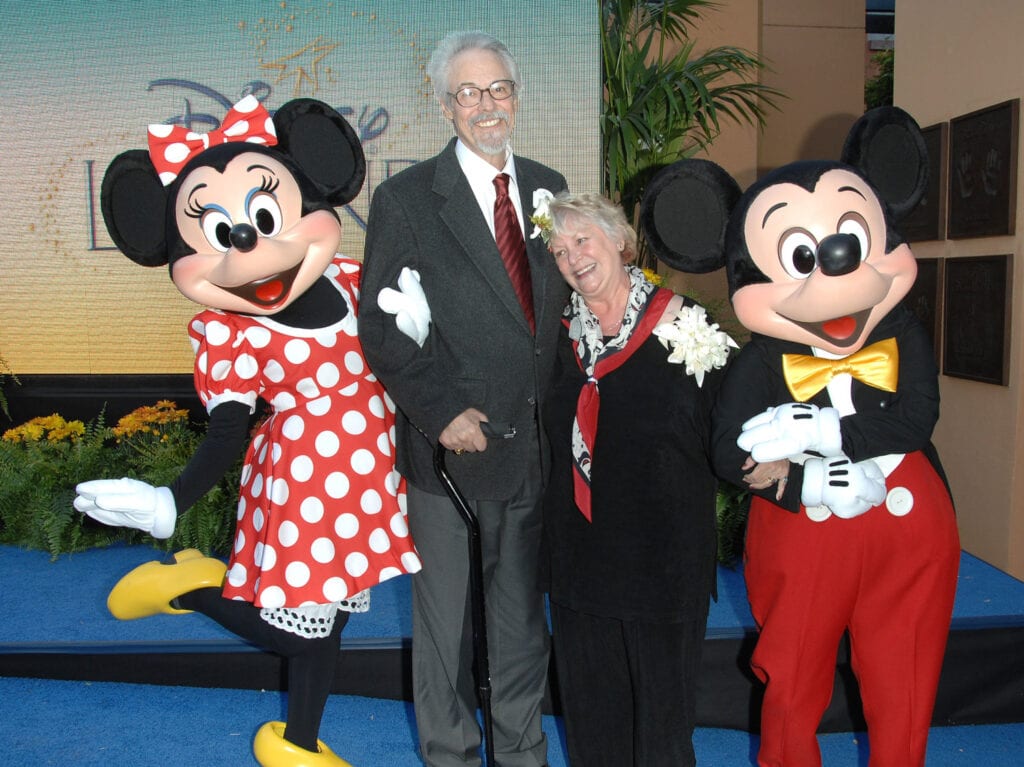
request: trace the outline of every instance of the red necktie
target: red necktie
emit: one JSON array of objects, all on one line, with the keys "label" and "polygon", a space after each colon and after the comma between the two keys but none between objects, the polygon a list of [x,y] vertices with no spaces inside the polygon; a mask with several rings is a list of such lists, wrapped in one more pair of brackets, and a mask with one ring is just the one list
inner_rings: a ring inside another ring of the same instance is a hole
[{"label": "red necktie", "polygon": [[532,333],[535,330],[532,288],[528,261],[527,260],[523,235],[514,206],[508,194],[509,175],[503,173],[494,177],[493,181],[497,194],[494,210],[495,230],[495,237],[498,248]]}]

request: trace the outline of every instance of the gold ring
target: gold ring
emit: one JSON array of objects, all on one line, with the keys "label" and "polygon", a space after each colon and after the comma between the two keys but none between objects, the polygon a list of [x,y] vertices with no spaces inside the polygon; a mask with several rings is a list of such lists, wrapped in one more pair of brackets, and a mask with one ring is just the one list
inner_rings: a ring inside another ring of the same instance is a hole
[{"label": "gold ring", "polygon": [[465,451],[464,449],[455,449],[454,452],[457,455],[463,455]]}]

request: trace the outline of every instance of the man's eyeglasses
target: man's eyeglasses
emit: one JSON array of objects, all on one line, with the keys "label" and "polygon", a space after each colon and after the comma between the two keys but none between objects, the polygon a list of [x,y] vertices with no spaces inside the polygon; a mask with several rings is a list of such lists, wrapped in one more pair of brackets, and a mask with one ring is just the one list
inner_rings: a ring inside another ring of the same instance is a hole
[{"label": "man's eyeglasses", "polygon": [[514,95],[516,86],[515,81],[505,79],[495,81],[486,88],[481,88],[474,86],[465,86],[448,95],[454,97],[458,104],[464,107],[472,107],[478,105],[481,101],[485,92],[489,94],[494,101],[504,101]]}]

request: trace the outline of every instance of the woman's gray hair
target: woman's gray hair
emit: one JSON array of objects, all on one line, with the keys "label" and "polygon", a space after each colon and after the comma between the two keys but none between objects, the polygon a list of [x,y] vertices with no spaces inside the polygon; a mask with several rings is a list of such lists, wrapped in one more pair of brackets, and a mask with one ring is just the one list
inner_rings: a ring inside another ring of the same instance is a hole
[{"label": "woman's gray hair", "polygon": [[[523,86],[518,65],[514,57],[504,43],[492,35],[481,30],[450,32],[438,42],[427,64],[426,73],[431,82],[435,98],[442,104],[447,104],[451,84],[449,80],[452,60],[466,50],[488,50],[498,55],[503,61],[511,79],[515,81],[517,95],[522,91]],[[491,83],[479,83],[478,85],[485,87]]]},{"label": "woman's gray hair", "polygon": [[552,224],[551,236],[567,234],[569,222],[573,218],[582,218],[595,224],[614,242],[624,241],[623,260],[626,264],[634,260],[637,250],[637,235],[635,229],[629,223],[621,206],[612,202],[601,194],[574,194],[565,191],[557,193],[548,205]]}]

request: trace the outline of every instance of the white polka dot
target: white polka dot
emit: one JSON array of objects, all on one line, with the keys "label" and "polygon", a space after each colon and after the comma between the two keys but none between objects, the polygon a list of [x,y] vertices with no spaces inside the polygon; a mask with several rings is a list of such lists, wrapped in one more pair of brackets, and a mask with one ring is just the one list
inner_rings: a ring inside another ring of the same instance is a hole
[{"label": "white polka dot", "polygon": [[347,539],[351,539],[358,533],[359,527],[359,523],[358,519],[354,514],[348,513],[343,513],[337,517],[334,528],[336,533],[340,538]]},{"label": "white polka dot", "polygon": [[358,352],[354,351],[350,351],[345,354],[344,363],[347,370],[354,375],[360,375],[366,367],[362,355]]},{"label": "white polka dot", "polygon": [[358,393],[359,389],[359,383],[355,382],[339,390],[339,394],[346,397],[351,397]]},{"label": "white polka dot", "polygon": [[276,506],[282,506],[286,505],[290,494],[290,487],[286,479],[282,477],[276,477],[273,481],[271,490],[269,496],[272,502]]},{"label": "white polka dot", "polygon": [[271,359],[266,362],[263,373],[268,380],[274,383],[279,383],[285,378],[285,372],[283,367],[277,360]]},{"label": "white polka dot", "polygon": [[297,543],[299,536],[299,528],[294,522],[288,521],[284,521],[280,526],[278,530],[278,539],[282,546],[287,548],[293,546]]},{"label": "white polka dot", "polygon": [[309,566],[302,562],[293,562],[287,566],[285,573],[285,579],[290,586],[297,588],[305,586],[308,582],[310,578],[310,571]]},{"label": "white polka dot", "polygon": [[319,498],[310,496],[304,499],[300,505],[300,513],[304,521],[311,523],[319,522],[322,518],[324,513],[324,504]]},{"label": "white polka dot", "polygon": [[311,547],[311,554],[314,560],[322,564],[326,564],[332,561],[335,557],[335,544],[328,538],[322,537],[315,540]]},{"label": "white polka dot", "polygon": [[238,530],[235,535],[234,546],[235,553],[237,553],[244,549],[246,544],[246,539],[244,531]]},{"label": "white polka dot", "polygon": [[265,549],[265,545],[261,542],[257,542],[254,548],[253,561],[258,568],[262,566]]},{"label": "white polka dot", "polygon": [[[207,355],[205,351],[198,355],[195,364],[199,372],[205,375],[207,371]],[[194,339],[191,339],[193,351],[193,354],[197,354],[199,350],[199,342]]]},{"label": "white polka dot", "polygon": [[280,444],[275,443],[271,447],[271,457],[272,463],[276,465],[282,457],[283,453],[282,448]]},{"label": "white polka dot", "polygon": [[371,534],[369,538],[369,545],[371,550],[379,554],[383,553],[389,550],[391,546],[391,541],[386,531],[380,528],[376,528]]},{"label": "white polka dot", "polygon": [[359,435],[366,431],[367,423],[365,416],[358,411],[350,410],[343,415],[341,421],[342,427],[348,434]]},{"label": "white polka dot", "polygon": [[348,493],[350,488],[350,482],[346,474],[342,472],[333,472],[325,479],[325,491],[329,497],[336,499],[344,498]]},{"label": "white polka dot", "polygon": [[244,496],[239,498],[239,501],[236,508],[236,517],[239,522],[244,519],[247,506],[247,502]]},{"label": "white polka dot", "polygon": [[245,585],[248,579],[247,572],[245,566],[238,562],[235,562],[227,573],[227,579],[230,585],[237,588]]},{"label": "white polka dot", "polygon": [[305,340],[299,339],[292,339],[286,343],[284,350],[285,356],[288,361],[294,364],[300,364],[308,359],[310,352],[309,344]]},{"label": "white polka dot", "polygon": [[373,489],[368,489],[362,495],[360,499],[360,507],[366,514],[375,514],[380,512],[383,506],[383,502],[379,492]]},{"label": "white polka dot", "polygon": [[386,409],[380,396],[374,395],[369,401],[368,406],[371,414],[379,418],[384,418]]},{"label": "white polka dot", "polygon": [[337,454],[340,447],[340,441],[338,435],[331,431],[324,431],[319,434],[315,441],[315,447],[318,454],[325,458],[330,458]]},{"label": "white polka dot", "polygon": [[302,455],[295,458],[290,465],[290,472],[291,478],[297,482],[307,482],[311,477],[313,472],[314,466],[313,462],[309,456]]},{"label": "white polka dot", "polygon": [[214,320],[206,324],[205,335],[208,343],[212,346],[220,346],[228,343],[231,338],[231,331],[229,327],[222,322]]},{"label": "white polka dot", "polygon": [[329,602],[341,601],[347,599],[349,595],[346,582],[341,577],[333,577],[324,582],[323,591],[325,599]]},{"label": "white polka dot", "polygon": [[381,433],[377,439],[377,448],[380,453],[385,456],[391,456],[391,442],[388,433]]},{"label": "white polka dot", "polygon": [[422,568],[422,564],[418,556],[415,552],[405,552],[401,558],[402,564],[406,572],[414,573],[420,571]]},{"label": "white polka dot", "polygon": [[262,509],[258,507],[254,510],[253,519],[253,526],[256,531],[261,531],[263,527],[265,521],[265,517]]},{"label": "white polka dot", "polygon": [[367,571],[369,564],[367,556],[360,552],[352,552],[345,559],[345,569],[348,574],[354,577],[360,577]]},{"label": "white polka dot", "polygon": [[249,380],[255,377],[258,373],[258,364],[256,360],[252,355],[246,354],[241,354],[236,359],[234,363],[234,369],[236,374],[243,380]]},{"label": "white polka dot", "polygon": [[232,370],[232,364],[230,360],[220,360],[215,362],[210,372],[211,378],[216,381],[221,381],[225,380]]},{"label": "white polka dot", "polygon": [[392,398],[387,394],[389,393],[385,392],[383,397],[385,405],[389,413],[394,414],[396,413],[397,408]]},{"label": "white polka dot", "polygon": [[330,349],[334,347],[337,343],[338,338],[336,333],[332,332],[333,333],[323,333],[315,335],[315,340],[321,347]]},{"label": "white polka dot", "polygon": [[259,598],[262,605],[267,608],[279,608],[284,606],[285,602],[285,592],[279,587],[275,586],[271,586],[266,589],[261,591]]},{"label": "white polka dot", "polygon": [[283,391],[275,395],[271,401],[271,404],[275,410],[282,411],[292,410],[296,404],[296,400],[293,394],[289,391]]},{"label": "white polka dot", "polygon": [[409,536],[409,532],[406,515],[401,513],[396,513],[390,519],[389,524],[391,532],[394,536],[401,538],[405,538]]},{"label": "white polka dot", "polygon": [[297,414],[288,417],[285,422],[282,428],[282,435],[289,440],[297,440],[301,438],[305,429],[305,424],[301,415]]},{"label": "white polka dot", "polygon": [[402,479],[400,474],[396,470],[389,473],[385,479],[385,487],[388,493],[392,495],[392,496],[397,495]]},{"label": "white polka dot", "polygon": [[245,120],[239,120],[224,129],[223,134],[226,136],[243,136],[249,132],[249,122]]},{"label": "white polka dot", "polygon": [[155,137],[162,138],[166,138],[171,135],[172,131],[176,127],[172,124],[162,123],[155,123],[147,125],[147,130]]},{"label": "white polka dot", "polygon": [[272,335],[268,328],[260,326],[254,326],[248,328],[244,331],[245,337],[254,348],[262,349],[268,345],[272,339]]},{"label": "white polka dot", "polygon": [[306,405],[306,409],[311,415],[319,417],[324,415],[330,410],[331,404],[331,398],[328,396],[324,396],[310,401]]},{"label": "white polka dot", "polygon": [[403,571],[395,567],[386,567],[381,570],[379,574],[379,580],[383,582],[403,574]]},{"label": "white polka dot", "polygon": [[262,474],[256,473],[250,486],[250,492],[253,497],[258,497],[262,494],[264,479]]},{"label": "white polka dot", "polygon": [[324,363],[317,369],[316,376],[317,381],[323,388],[332,388],[336,386],[340,379],[340,372],[337,366],[332,363]]},{"label": "white polka dot", "polygon": [[296,384],[296,391],[307,399],[312,399],[320,396],[321,391],[314,380],[309,377],[305,377]]},{"label": "white polka dot", "polygon": [[374,469],[376,462],[374,456],[369,450],[363,449],[359,449],[353,452],[351,459],[351,467],[357,474],[366,475],[370,474]]},{"label": "white polka dot", "polygon": [[266,572],[271,570],[276,566],[278,558],[276,548],[271,545],[265,545],[263,551],[263,556],[262,563],[260,566],[262,571]]}]

